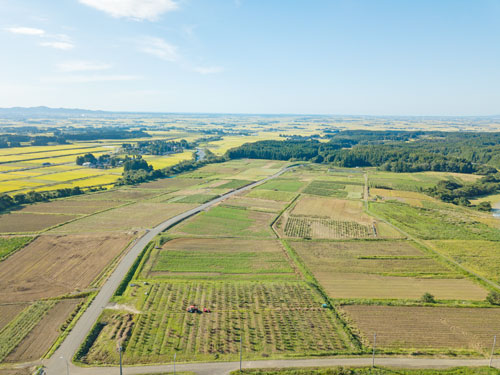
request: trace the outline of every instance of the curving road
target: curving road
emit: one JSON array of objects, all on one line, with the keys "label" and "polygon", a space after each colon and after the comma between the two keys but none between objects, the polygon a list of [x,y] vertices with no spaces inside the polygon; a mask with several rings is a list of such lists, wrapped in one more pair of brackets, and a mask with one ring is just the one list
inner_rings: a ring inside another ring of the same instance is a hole
[{"label": "curving road", "polygon": [[[104,284],[94,300],[81,317],[73,329],[50,359],[43,362],[46,366],[48,374],[60,375],[65,373],[67,364],[71,359],[81,343],[84,339],[108,303],[126,273],[130,268],[142,250],[155,236],[183,220],[220,202],[227,198],[240,192],[248,190],[269,180],[278,177],[295,166],[289,166],[272,175],[261,180],[232,191],[188,211],[178,215],[163,222],[149,231],[135,243],[125,256],[121,260],[113,272]],[[71,373],[79,373],[76,366],[70,365],[72,369]]]}]

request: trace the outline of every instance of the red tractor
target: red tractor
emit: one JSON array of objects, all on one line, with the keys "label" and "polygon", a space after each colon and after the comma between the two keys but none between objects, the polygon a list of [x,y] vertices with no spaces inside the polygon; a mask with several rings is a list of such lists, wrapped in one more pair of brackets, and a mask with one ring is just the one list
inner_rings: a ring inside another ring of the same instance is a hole
[{"label": "red tractor", "polygon": [[200,312],[200,311],[196,305],[192,305],[188,307],[186,311],[190,313],[196,313]]}]

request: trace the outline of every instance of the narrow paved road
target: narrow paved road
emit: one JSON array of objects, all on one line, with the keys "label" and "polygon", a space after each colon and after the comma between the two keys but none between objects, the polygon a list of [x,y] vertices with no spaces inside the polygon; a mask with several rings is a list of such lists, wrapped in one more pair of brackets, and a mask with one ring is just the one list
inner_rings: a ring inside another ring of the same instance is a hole
[{"label": "narrow paved road", "polygon": [[183,220],[222,201],[223,200],[240,192],[248,190],[269,180],[277,177],[294,167],[290,166],[282,170],[271,176],[228,193],[190,210],[167,220],[147,232],[144,236],[139,239],[122,259],[106,282],[104,284],[92,303],[81,317],[73,329],[58,349],[49,360],[44,362],[47,368],[47,373],[57,375],[66,373],[66,361],[70,361],[77,349],[108,303],[126,273],[130,268],[142,250],[155,236]]}]

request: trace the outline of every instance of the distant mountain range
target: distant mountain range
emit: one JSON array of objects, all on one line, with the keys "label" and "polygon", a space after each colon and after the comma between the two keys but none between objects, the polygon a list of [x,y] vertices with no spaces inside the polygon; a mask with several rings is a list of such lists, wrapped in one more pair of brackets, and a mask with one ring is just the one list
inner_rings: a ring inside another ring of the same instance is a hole
[{"label": "distant mountain range", "polygon": [[24,117],[65,117],[88,116],[102,116],[108,114],[113,114],[113,112],[104,111],[96,110],[91,110],[72,108],[52,108],[44,106],[39,106],[37,107],[22,107],[0,108],[0,117],[17,117],[15,118]]}]

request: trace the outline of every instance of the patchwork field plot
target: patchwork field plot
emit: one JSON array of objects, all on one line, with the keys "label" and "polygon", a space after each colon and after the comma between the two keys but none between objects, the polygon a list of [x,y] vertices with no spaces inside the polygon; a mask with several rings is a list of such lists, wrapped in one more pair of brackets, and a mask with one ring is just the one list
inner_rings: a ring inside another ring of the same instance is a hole
[{"label": "patchwork field plot", "polygon": [[170,201],[173,203],[196,203],[201,204],[209,201],[217,197],[217,195],[203,194],[192,194],[194,195],[183,196],[185,197],[180,197],[180,199],[175,199],[175,201]]},{"label": "patchwork field plot", "polygon": [[42,231],[51,227],[74,219],[78,217],[77,215],[64,214],[18,213],[14,212],[14,213],[5,214],[0,216],[0,233],[26,233]]},{"label": "patchwork field plot", "polygon": [[108,263],[122,251],[131,239],[130,235],[124,234],[115,234],[103,235],[89,234],[87,235],[71,235],[65,236],[43,235],[36,239],[27,246],[0,263],[0,302],[8,302],[29,301],[41,298],[53,297],[72,292],[78,289],[84,289],[94,280]]},{"label": "patchwork field plot", "polygon": [[121,204],[120,202],[108,201],[100,201],[96,202],[94,201],[78,200],[67,199],[63,200],[57,200],[49,202],[33,204],[27,206],[16,212],[21,213],[41,213],[82,215],[87,214],[91,214],[100,211],[115,207]]},{"label": "patchwork field plot", "polygon": [[272,212],[278,212],[282,210],[286,206],[286,202],[282,202],[271,200],[260,199],[237,195],[226,200],[221,204],[230,207],[242,207],[257,211]]},{"label": "patchwork field plot", "polygon": [[98,232],[121,231],[140,230],[146,228],[152,228],[161,222],[188,210],[196,206],[196,204],[178,203],[160,203],[138,202],[111,210],[89,216],[63,226],[54,229],[53,233],[75,233]]},{"label": "patchwork field plot", "polygon": [[443,239],[466,240],[487,240],[500,241],[500,231],[476,220],[466,213],[460,211],[460,208],[453,208],[439,204],[438,208],[423,208],[415,207],[401,203],[391,202],[369,202],[370,210],[376,214],[383,217],[393,224],[407,232],[417,237],[424,239],[434,239],[439,240]]},{"label": "patchwork field plot", "polygon": [[345,185],[339,182],[315,180],[310,183],[303,191],[306,194],[316,195],[318,196],[335,197],[344,198],[348,196],[348,192],[343,189],[345,189]]},{"label": "patchwork field plot", "polygon": [[313,238],[334,239],[359,238],[364,238],[375,237],[376,233],[373,226],[365,225],[352,221],[342,221],[324,218],[319,218],[299,216],[289,216],[284,227],[284,234],[288,237]]},{"label": "patchwork field plot", "polygon": [[245,194],[245,197],[261,199],[267,200],[271,200],[283,202],[289,202],[293,200],[298,194],[293,192],[279,191],[259,189],[254,189]]},{"label": "patchwork field plot", "polygon": [[30,304],[24,303],[20,303],[16,304],[4,304],[0,305],[0,331],[17,315],[29,305]]},{"label": "patchwork field plot", "polygon": [[439,252],[476,273],[498,283],[500,282],[500,242],[490,241],[471,241],[448,240],[444,241],[429,241],[430,245]]},{"label": "patchwork field plot", "polygon": [[340,199],[306,196],[301,196],[291,211],[291,215],[318,217],[324,217],[344,221],[351,221],[358,222],[361,224],[372,224],[375,220],[363,212],[363,203],[359,201],[344,200]]},{"label": "patchwork field plot", "polygon": [[243,208],[239,208],[216,206],[205,212],[203,212],[193,218],[189,219],[178,227],[174,228],[173,232],[179,234],[215,236],[229,236],[252,237],[272,237],[273,233],[269,227],[270,222],[274,219],[274,215],[270,213],[247,210]]},{"label": "patchwork field plot", "polygon": [[168,241],[161,250],[154,249],[145,267],[145,273],[149,276],[187,277],[185,278],[201,277],[206,279],[213,278],[232,278],[239,279],[251,277],[258,278],[280,276],[296,277],[277,240],[247,240],[222,238],[218,239],[188,238],[180,238]]},{"label": "patchwork field plot", "polygon": [[275,179],[268,181],[261,185],[255,188],[260,189],[277,191],[294,192],[298,192],[304,185],[304,183],[300,181],[287,179]]},{"label": "patchwork field plot", "polygon": [[140,189],[147,189],[167,191],[173,191],[189,187],[195,185],[199,184],[202,180],[198,178],[188,178],[176,177],[174,178],[170,178],[162,179],[146,183],[140,184]]},{"label": "patchwork field plot", "polygon": [[371,188],[388,188],[396,190],[416,191],[434,186],[441,180],[447,180],[461,183],[471,181],[471,176],[475,176],[468,174],[437,172],[400,173],[395,173],[379,171],[371,171],[369,174],[369,183]]},{"label": "patchwork field plot", "polygon": [[19,345],[26,336],[39,322],[43,317],[56,303],[56,301],[38,301],[26,308],[19,314],[7,325],[0,331],[0,362],[2,362],[17,345]]},{"label": "patchwork field plot", "polygon": [[5,236],[0,238],[0,260],[8,255],[13,252],[21,248],[27,244],[33,237],[21,236]]},{"label": "patchwork field plot", "polygon": [[351,319],[354,325],[359,328],[367,344],[372,346],[373,334],[377,332],[377,347],[385,349],[400,349],[406,351],[433,349],[448,349],[467,350],[487,354],[491,349],[493,335],[500,332],[500,308],[475,308],[425,307],[375,306],[365,306],[354,305],[342,307]]},{"label": "patchwork field plot", "polygon": [[291,245],[297,252],[329,295],[334,298],[344,298],[419,299],[424,293],[429,292],[441,299],[462,299],[483,300],[488,292],[468,279],[464,279],[457,272],[424,253],[406,241],[332,242],[289,241]]},{"label": "patchwork field plot", "polygon": [[43,317],[38,323],[8,355],[5,359],[5,362],[25,362],[37,360],[43,356],[60,334],[60,327],[81,300],[74,299],[72,300],[62,300],[56,303]]},{"label": "patchwork field plot", "polygon": [[[160,283],[152,286],[142,308],[144,312],[133,317],[133,328],[125,350],[124,363],[155,363],[171,361],[175,352],[179,361],[208,360],[234,360],[238,356],[240,335],[242,335],[245,358],[256,358],[264,356],[284,356],[296,353],[319,354],[346,350],[346,345],[339,335],[337,323],[329,310],[322,309],[320,303],[304,283],[256,283],[176,284]],[[124,321],[131,321],[126,317],[119,317],[116,311],[108,311],[100,319],[102,331],[83,361],[87,363],[116,363],[115,339]],[[192,303],[209,306],[213,312],[201,314],[188,314],[184,309]]]},{"label": "patchwork field plot", "polygon": [[424,202],[435,202],[436,200],[429,196],[422,193],[410,191],[394,190],[385,189],[371,188],[369,191],[371,197],[380,197],[385,200],[397,200],[410,205],[418,207],[424,207]]}]

